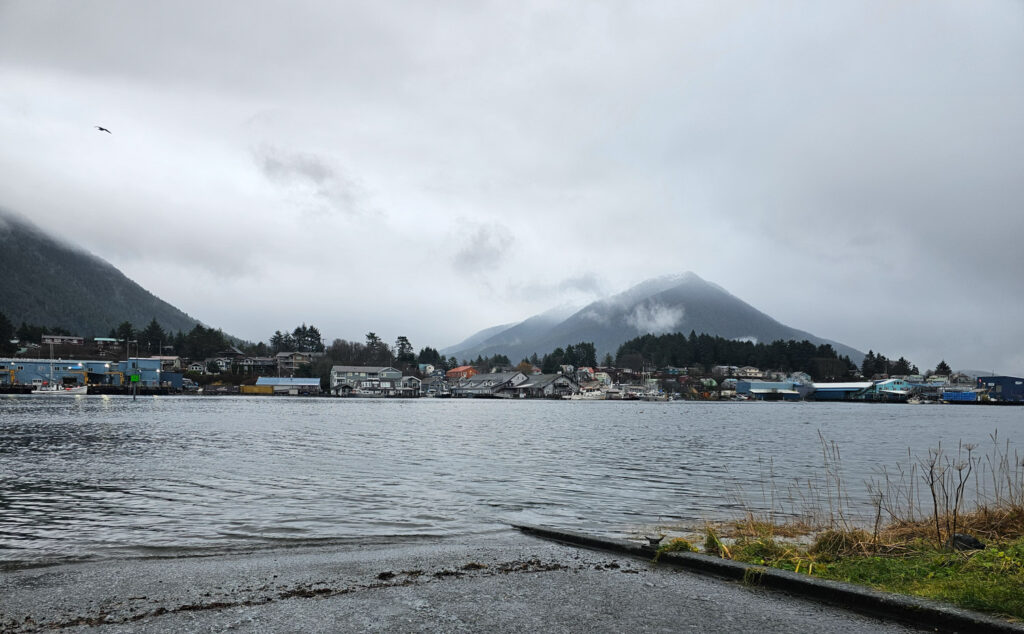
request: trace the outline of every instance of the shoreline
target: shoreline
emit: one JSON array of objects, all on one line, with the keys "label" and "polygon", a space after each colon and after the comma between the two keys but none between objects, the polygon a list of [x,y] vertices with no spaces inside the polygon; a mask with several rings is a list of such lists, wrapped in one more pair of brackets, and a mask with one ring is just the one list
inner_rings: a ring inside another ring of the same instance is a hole
[{"label": "shoreline", "polygon": [[806,630],[828,632],[910,631],[904,626],[791,596],[652,564],[649,560],[573,547],[534,538],[509,528],[496,533],[372,546],[309,548],[195,558],[106,561],[61,565],[0,574],[0,630],[15,632],[102,627],[104,632],[195,631],[199,629],[377,631],[631,631],[688,627],[701,631],[720,630],[751,632]]}]

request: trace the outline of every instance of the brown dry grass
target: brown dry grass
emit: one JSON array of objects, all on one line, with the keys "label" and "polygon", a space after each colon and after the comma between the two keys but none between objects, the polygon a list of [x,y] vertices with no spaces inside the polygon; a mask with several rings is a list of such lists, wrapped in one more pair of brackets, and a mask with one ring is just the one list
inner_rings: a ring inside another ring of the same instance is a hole
[{"label": "brown dry grass", "polygon": [[[984,541],[1012,539],[1024,536],[1024,507],[1015,506],[999,508],[984,506],[974,510],[961,514],[958,521],[958,532],[970,534]],[[935,533],[934,518],[928,518],[915,521],[895,521],[878,532],[878,541],[885,543],[904,543],[913,541],[934,539]],[[940,515],[940,523],[945,524],[946,518]]]},{"label": "brown dry grass", "polygon": [[810,535],[816,532],[819,528],[803,520],[792,520],[784,522],[767,518],[759,517],[753,513],[748,511],[743,519],[721,524],[719,527],[721,536],[732,538],[749,537],[753,538],[768,537],[796,538]]}]

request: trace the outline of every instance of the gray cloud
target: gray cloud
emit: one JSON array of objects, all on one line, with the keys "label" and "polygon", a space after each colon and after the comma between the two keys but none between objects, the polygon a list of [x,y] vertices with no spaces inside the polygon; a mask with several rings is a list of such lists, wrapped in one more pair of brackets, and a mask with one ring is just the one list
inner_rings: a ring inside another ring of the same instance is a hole
[{"label": "gray cloud", "polygon": [[336,213],[346,215],[362,215],[360,186],[357,181],[348,177],[334,166],[324,157],[313,154],[288,152],[269,146],[263,146],[253,151],[254,158],[262,173],[274,183],[286,187],[302,206],[319,213]]},{"label": "gray cloud", "polygon": [[594,272],[586,272],[562,278],[529,280],[525,282],[518,279],[512,279],[505,285],[505,293],[509,296],[520,299],[536,302],[547,302],[551,304],[578,306],[586,302],[606,295],[608,291],[607,281],[600,275]]},{"label": "gray cloud", "polygon": [[493,271],[501,267],[505,260],[514,241],[514,236],[509,229],[499,224],[488,225],[478,224],[471,224],[462,229],[461,247],[452,256],[452,265],[456,271],[469,275],[476,275]]},{"label": "gray cloud", "polygon": [[685,311],[681,306],[673,307],[668,307],[655,303],[638,305],[626,318],[626,322],[633,327],[640,333],[662,334],[677,331],[685,316]]},{"label": "gray cloud", "polygon": [[[943,356],[956,367],[974,365],[1024,373],[1024,358],[1004,343],[1020,338],[1016,316],[1024,313],[1024,251],[1016,244],[1024,229],[1024,118],[1024,10],[1015,2],[721,4],[653,3],[393,4],[239,2],[154,4],[112,0],[103,6],[41,1],[0,4],[0,204],[37,219],[136,275],[153,270],[141,283],[171,300],[193,301],[198,276],[211,291],[187,311],[251,338],[281,326],[238,279],[256,276],[326,316],[317,325],[350,339],[391,324],[423,344],[459,340],[475,329],[539,313],[564,299],[602,294],[657,275],[693,270],[783,322],[854,346],[933,365]],[[338,251],[353,259],[375,258],[380,278],[399,279],[413,270],[445,271],[430,289],[352,281],[343,300],[320,295],[315,273],[334,271]],[[302,244],[304,275],[260,264],[258,254],[279,244]],[[410,293],[420,317],[407,325]],[[464,306],[462,322],[449,319],[451,306]],[[96,137],[94,124],[109,126],[115,134]]]}]

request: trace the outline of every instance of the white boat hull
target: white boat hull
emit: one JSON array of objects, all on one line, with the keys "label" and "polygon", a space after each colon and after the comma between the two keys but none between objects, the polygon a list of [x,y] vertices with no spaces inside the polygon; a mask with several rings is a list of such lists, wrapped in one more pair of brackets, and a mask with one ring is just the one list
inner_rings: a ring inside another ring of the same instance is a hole
[{"label": "white boat hull", "polygon": [[32,390],[31,394],[36,395],[68,396],[77,395],[87,395],[87,386],[76,386],[74,387],[42,387]]}]

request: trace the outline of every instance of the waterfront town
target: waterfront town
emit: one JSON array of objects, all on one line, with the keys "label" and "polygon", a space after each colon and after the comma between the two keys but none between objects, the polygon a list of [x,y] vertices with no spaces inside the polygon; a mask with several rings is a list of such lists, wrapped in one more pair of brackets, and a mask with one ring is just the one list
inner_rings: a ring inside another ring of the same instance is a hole
[{"label": "waterfront town", "polygon": [[[23,348],[20,356],[0,359],[0,391],[7,393],[61,394],[162,394],[327,396],[373,398],[461,398],[672,401],[677,400],[856,401],[877,402],[1024,404],[1024,378],[1009,376],[973,376],[963,373],[860,376],[855,381],[819,382],[804,372],[785,372],[746,366],[720,365],[711,366],[630,368],[562,365],[547,373],[525,360],[519,366],[466,364],[448,368],[420,362],[405,370],[383,365],[331,365],[328,377],[302,376],[326,353],[318,351],[281,351],[272,356],[252,356],[231,345],[207,359],[189,359],[173,355],[132,356],[117,338],[94,338],[90,342],[91,355],[74,355],[75,349],[85,349],[85,338],[67,335],[43,335],[40,343]],[[54,359],[54,347],[62,354]],[[50,357],[41,355],[48,348]]]}]

